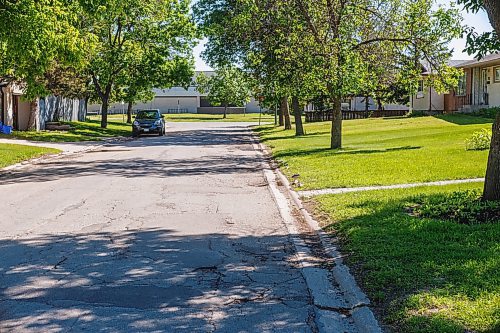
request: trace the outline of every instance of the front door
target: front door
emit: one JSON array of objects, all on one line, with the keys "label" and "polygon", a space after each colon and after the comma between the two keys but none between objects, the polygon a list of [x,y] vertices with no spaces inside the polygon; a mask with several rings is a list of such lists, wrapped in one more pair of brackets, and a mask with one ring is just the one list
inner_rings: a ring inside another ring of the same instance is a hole
[{"label": "front door", "polygon": [[15,130],[19,130],[19,97],[18,95],[14,95],[13,98],[13,129]]}]

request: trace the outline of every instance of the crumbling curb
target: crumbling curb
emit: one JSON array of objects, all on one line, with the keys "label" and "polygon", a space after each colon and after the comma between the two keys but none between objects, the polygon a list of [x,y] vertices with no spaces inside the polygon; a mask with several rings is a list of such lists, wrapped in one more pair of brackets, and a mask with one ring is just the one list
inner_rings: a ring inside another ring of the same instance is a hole
[{"label": "crumbling curb", "polygon": [[370,303],[369,299],[362,291],[349,271],[348,267],[344,265],[342,257],[328,235],[322,229],[317,222],[305,208],[298,194],[291,186],[288,180],[277,167],[274,171],[264,159],[270,156],[265,146],[253,135],[254,149],[264,158],[263,162],[264,172],[271,191],[274,196],[297,251],[298,257],[304,259],[309,256],[311,251],[299,235],[296,225],[286,198],[277,188],[276,179],[282,184],[293,204],[297,209],[311,230],[316,233],[326,254],[332,258],[334,265],[331,269],[311,267],[304,263],[308,260],[301,260],[302,272],[310,291],[316,310],[316,324],[319,332],[379,333],[382,331],[373,313],[369,307]]}]

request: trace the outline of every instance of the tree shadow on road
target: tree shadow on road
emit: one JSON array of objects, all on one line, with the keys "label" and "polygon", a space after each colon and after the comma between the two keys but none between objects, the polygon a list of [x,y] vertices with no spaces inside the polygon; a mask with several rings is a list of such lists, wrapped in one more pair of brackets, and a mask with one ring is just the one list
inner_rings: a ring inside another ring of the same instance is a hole
[{"label": "tree shadow on road", "polygon": [[[248,151],[253,151],[252,142],[252,134],[246,130],[237,127],[224,129],[224,131],[212,130],[189,131],[172,133],[166,137],[145,137],[131,142],[107,145],[102,149],[86,153],[82,158],[68,161],[62,159],[48,160],[29,170],[21,170],[0,174],[0,185],[34,182],[46,182],[69,178],[96,176],[102,175],[132,178],[153,177],[160,178],[188,176],[232,174],[258,172],[262,170],[261,157],[254,154],[248,154]],[[120,152],[129,152],[134,148],[153,148],[158,147],[158,151],[166,146],[182,148],[201,148],[206,149],[222,145],[227,146],[226,153],[223,152],[200,158],[199,153],[189,156],[189,150],[185,151],[186,157],[174,159],[163,159],[132,157],[125,155],[119,155]],[[116,156],[104,158],[104,153],[116,153]]]},{"label": "tree shadow on road", "polygon": [[6,332],[83,330],[106,332],[180,332],[220,330],[230,332],[242,330],[254,332],[270,331],[285,332],[304,332],[310,330],[309,322],[312,315],[308,291],[299,270],[294,263],[293,249],[287,235],[260,237],[238,237],[225,234],[211,234],[187,236],[177,236],[174,231],[165,229],[150,229],[141,231],[103,232],[92,234],[46,235],[16,240],[0,240],[1,258],[0,269],[0,331]]}]

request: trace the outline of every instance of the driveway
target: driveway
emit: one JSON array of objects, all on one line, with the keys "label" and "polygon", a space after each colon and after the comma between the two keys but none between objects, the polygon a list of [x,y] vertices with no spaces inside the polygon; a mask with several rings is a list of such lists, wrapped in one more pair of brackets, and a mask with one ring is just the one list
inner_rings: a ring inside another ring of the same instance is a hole
[{"label": "driveway", "polygon": [[0,177],[0,332],[315,332],[314,311],[308,289],[295,259],[294,248],[262,172],[259,156],[252,146],[247,124],[192,123],[172,125],[166,137],[145,137],[135,141],[107,145],[101,149],[76,156],[50,160]]}]

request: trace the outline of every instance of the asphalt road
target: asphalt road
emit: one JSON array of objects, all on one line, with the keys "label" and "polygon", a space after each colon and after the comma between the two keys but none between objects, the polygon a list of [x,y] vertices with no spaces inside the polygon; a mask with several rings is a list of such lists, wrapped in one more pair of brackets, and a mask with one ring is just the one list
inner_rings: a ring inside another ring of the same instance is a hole
[{"label": "asphalt road", "polygon": [[313,308],[307,286],[295,261],[294,248],[262,173],[259,157],[252,147],[249,133],[244,124],[174,124],[166,137],[145,137],[131,142],[106,146],[96,151],[69,158],[50,160],[38,165],[0,176],[0,332],[297,332],[315,331]]}]

